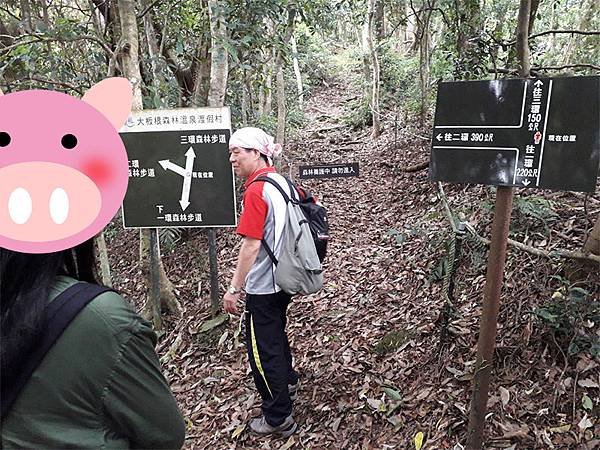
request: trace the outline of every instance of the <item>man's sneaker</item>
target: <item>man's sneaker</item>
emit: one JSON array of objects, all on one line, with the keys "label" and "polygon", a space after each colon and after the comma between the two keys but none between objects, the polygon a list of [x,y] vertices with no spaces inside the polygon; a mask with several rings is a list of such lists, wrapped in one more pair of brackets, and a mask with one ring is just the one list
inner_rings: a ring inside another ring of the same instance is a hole
[{"label": "man's sneaker", "polygon": [[291,401],[296,401],[298,396],[298,391],[300,386],[300,382],[298,381],[294,384],[288,384],[288,388],[289,396]]},{"label": "man's sneaker", "polygon": [[264,436],[271,435],[278,437],[287,438],[295,432],[297,428],[297,424],[290,414],[281,425],[274,427],[268,424],[263,416],[257,417],[250,420],[249,425],[250,429],[255,433]]}]

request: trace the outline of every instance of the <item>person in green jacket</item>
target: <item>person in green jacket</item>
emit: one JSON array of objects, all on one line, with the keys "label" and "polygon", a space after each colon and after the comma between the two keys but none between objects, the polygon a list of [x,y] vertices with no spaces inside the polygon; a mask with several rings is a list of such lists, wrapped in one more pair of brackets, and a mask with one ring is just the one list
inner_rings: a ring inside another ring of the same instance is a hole
[{"label": "person in green jacket", "polygon": [[[163,375],[154,348],[156,337],[149,323],[136,314],[122,297],[111,290],[101,294],[89,303],[71,322],[41,362],[1,422],[1,443],[3,449],[34,448],[179,449],[184,443],[185,425],[175,400]],[[9,382],[36,344],[44,321],[44,308],[66,289],[79,281],[95,283],[93,241],[89,240],[74,249],[50,254],[23,254],[0,248],[0,337],[1,383]]]}]

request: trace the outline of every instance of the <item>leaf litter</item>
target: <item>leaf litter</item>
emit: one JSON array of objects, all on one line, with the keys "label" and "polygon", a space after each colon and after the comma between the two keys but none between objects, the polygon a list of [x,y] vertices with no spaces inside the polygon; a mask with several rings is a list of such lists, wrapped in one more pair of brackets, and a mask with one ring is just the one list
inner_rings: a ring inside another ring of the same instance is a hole
[{"label": "leaf litter", "polygon": [[[485,274],[486,249],[467,241],[455,278],[455,300],[444,343],[439,341],[444,300],[441,282],[432,274],[445,254],[444,243],[450,236],[450,227],[426,170],[405,174],[401,169],[428,159],[428,143],[414,137],[428,132],[414,123],[405,123],[395,132],[393,123],[384,122],[384,134],[376,141],[370,140],[370,130],[352,130],[341,122],[342,106],[353,93],[341,80],[315,92],[306,110],[310,124],[285,145],[286,162],[281,171],[295,175],[300,164],[360,162],[360,178],[302,180],[301,184],[314,192],[328,209],[332,235],[325,267],[325,287],[319,294],[294,298],[289,311],[288,332],[302,386],[293,410],[300,430],[287,440],[260,439],[248,433],[246,422],[260,413],[260,400],[253,385],[237,317],[225,322],[220,317],[205,334],[200,327],[211,319],[207,238],[202,230],[185,230],[177,247],[163,255],[163,263],[184,307],[181,318],[164,316],[166,330],[157,347],[163,368],[187,422],[186,449],[370,449],[397,448],[450,449],[464,446]],[[549,261],[509,248],[502,296],[486,431],[489,448],[549,448],[548,441],[557,448],[587,448],[600,433],[598,415],[581,406],[584,393],[598,409],[598,362],[584,355],[570,356],[567,363],[542,326],[532,318],[533,307],[556,290],[549,277],[562,271],[561,261]],[[557,221],[552,226],[570,239],[552,235],[550,240],[529,233],[527,240],[543,242],[544,248],[579,249],[585,231],[600,209],[600,196],[598,190],[583,203],[582,197],[569,192],[536,194],[551,196],[557,207]],[[137,232],[120,229],[118,217],[106,233],[115,287],[142,309],[145,296],[144,281],[137,260]],[[444,185],[451,208],[467,217],[480,235],[489,237],[491,213],[479,205],[493,201],[493,193],[486,186]],[[232,229],[219,229],[217,235],[221,288],[229,285],[240,240]],[[592,273],[586,281],[598,299],[600,275]],[[562,382],[579,378],[583,379],[566,389]]]}]

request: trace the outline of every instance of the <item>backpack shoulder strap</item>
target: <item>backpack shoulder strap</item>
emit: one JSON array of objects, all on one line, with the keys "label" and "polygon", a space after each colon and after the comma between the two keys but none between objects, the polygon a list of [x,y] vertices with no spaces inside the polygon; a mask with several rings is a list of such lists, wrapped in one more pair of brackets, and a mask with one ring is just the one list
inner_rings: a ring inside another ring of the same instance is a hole
[{"label": "backpack shoulder strap", "polygon": [[45,356],[70,323],[84,307],[99,295],[112,289],[94,284],[79,282],[69,287],[53,300],[45,309],[45,325],[37,345],[29,356],[17,375],[11,383],[3,383],[1,387],[1,418],[4,418],[28,381]]},{"label": "backpack shoulder strap", "polygon": [[[267,176],[259,176],[249,184],[260,181],[267,182],[277,188],[285,200],[286,204],[290,202],[290,197],[276,181],[271,178]],[[273,264],[276,266],[278,265],[278,261],[273,252],[264,238],[260,241],[263,247],[267,253]],[[293,192],[294,188],[290,180],[286,177],[284,177],[288,183],[290,187],[290,192]]]},{"label": "backpack shoulder strap", "polygon": [[[286,204],[290,201],[290,196],[286,193],[278,182],[267,176],[260,176],[253,180],[250,184],[260,181],[262,181],[267,182],[277,188],[277,189],[281,194],[285,200]],[[289,184],[290,182],[288,179],[284,177],[288,182]]]}]

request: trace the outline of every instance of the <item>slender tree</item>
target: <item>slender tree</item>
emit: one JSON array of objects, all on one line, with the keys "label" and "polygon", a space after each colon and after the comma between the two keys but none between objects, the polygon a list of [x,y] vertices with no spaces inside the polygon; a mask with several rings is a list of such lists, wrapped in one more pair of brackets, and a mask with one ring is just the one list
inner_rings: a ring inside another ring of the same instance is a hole
[{"label": "slender tree", "polygon": [[380,88],[381,84],[380,75],[380,63],[379,52],[382,36],[383,38],[383,17],[381,0],[369,0],[369,5],[367,19],[368,24],[367,29],[367,43],[371,59],[372,74],[371,79],[371,101],[372,119],[373,123],[371,137],[376,140],[381,134]]},{"label": "slender tree", "polygon": [[[139,42],[134,0],[118,0],[120,25],[122,34],[122,43],[119,54],[119,58],[123,71],[123,75],[129,79],[133,86],[134,92],[132,104],[132,111],[138,111],[143,109],[141,85],[142,80],[139,62]],[[162,325],[160,315],[161,305],[172,312],[179,313],[181,309],[179,303],[174,294],[174,288],[166,274],[162,261],[158,259],[159,280],[153,280],[150,268],[150,230],[140,230],[140,259],[141,267],[147,281],[147,287],[152,286],[154,282],[159,282],[160,288],[159,298],[155,300],[150,292],[146,315],[152,317],[155,328],[160,329]],[[159,302],[158,306],[155,302]]]}]

